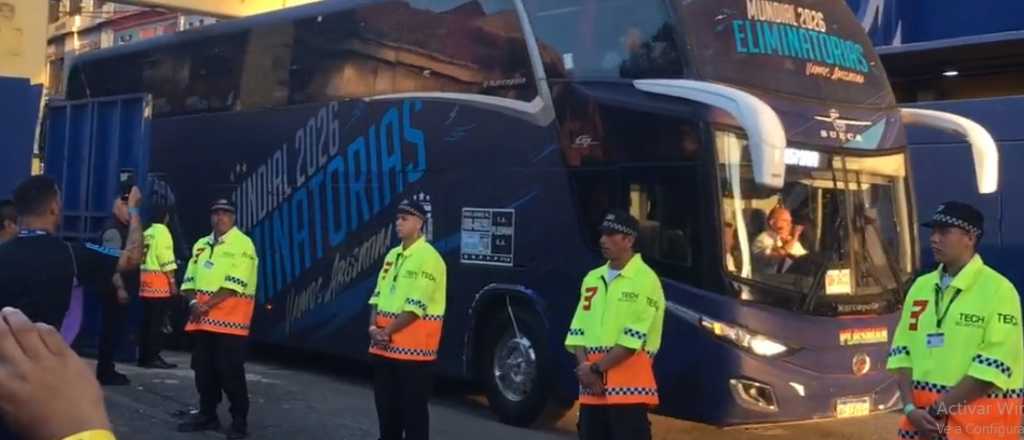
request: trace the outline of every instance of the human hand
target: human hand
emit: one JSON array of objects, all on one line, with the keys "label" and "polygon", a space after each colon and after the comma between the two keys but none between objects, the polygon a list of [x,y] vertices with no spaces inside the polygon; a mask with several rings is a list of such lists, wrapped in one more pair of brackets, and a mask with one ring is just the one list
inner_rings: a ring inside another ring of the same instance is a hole
[{"label": "human hand", "polygon": [[602,395],[604,390],[603,378],[599,375],[590,370],[592,364],[588,363],[582,363],[576,368],[576,373],[581,386],[593,394]]},{"label": "human hand", "polygon": [[907,415],[909,422],[918,430],[920,438],[928,439],[932,439],[936,437],[940,434],[941,429],[937,420],[936,420],[923,409],[916,409]]},{"label": "human hand", "polygon": [[386,331],[387,330],[379,327],[374,335],[374,343],[380,346],[384,346],[388,345],[391,341],[391,335]]},{"label": "human hand", "polygon": [[190,321],[198,321],[205,315],[208,310],[205,306],[197,302],[192,304],[190,308]]},{"label": "human hand", "polygon": [[141,207],[142,201],[142,195],[141,191],[137,186],[133,186],[129,194],[128,199],[128,208],[137,208]]},{"label": "human hand", "polygon": [[103,395],[94,374],[66,344],[55,328],[41,323],[34,324],[20,311],[9,307],[2,309],[0,327],[0,409],[6,422],[26,439],[58,439],[89,430],[110,429],[110,423],[104,404]]}]

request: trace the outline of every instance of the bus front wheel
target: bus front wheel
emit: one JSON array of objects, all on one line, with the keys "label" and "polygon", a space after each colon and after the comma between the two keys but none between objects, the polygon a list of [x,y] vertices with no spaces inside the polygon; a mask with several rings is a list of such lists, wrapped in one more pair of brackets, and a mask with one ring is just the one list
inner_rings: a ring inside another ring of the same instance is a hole
[{"label": "bus front wheel", "polygon": [[515,319],[510,318],[509,309],[502,308],[495,316],[488,317],[491,324],[487,329],[481,350],[480,374],[485,384],[489,405],[503,423],[518,426],[530,426],[543,416],[549,400],[546,372],[550,372],[550,357],[541,320],[532,312],[519,308],[512,308]]}]

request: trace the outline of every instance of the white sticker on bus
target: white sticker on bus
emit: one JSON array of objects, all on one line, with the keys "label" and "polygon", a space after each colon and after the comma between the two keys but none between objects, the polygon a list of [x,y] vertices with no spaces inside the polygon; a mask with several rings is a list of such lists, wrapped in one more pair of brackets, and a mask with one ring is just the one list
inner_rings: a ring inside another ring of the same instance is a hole
[{"label": "white sticker on bus", "polygon": [[825,281],[826,291],[826,295],[843,295],[852,293],[851,282],[851,273],[850,269],[832,269],[827,272]]}]

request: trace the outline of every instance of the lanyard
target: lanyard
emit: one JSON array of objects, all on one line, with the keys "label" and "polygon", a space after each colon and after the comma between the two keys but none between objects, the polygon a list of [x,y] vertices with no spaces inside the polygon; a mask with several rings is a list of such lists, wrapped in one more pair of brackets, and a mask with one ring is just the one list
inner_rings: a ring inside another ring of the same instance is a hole
[{"label": "lanyard", "polygon": [[947,304],[944,311],[940,314],[939,310],[941,306],[942,289],[939,285],[935,285],[935,312],[937,320],[936,325],[941,331],[942,325],[950,310],[953,304],[962,293],[961,289],[957,288],[949,302]]},{"label": "lanyard", "polygon": [[391,292],[394,292],[397,284],[397,280],[401,272],[401,268],[404,264],[407,259],[407,257],[403,259],[403,254],[401,252],[397,254],[395,262],[394,273],[392,279]]},{"label": "lanyard", "polygon": [[18,237],[30,237],[50,235],[48,231],[36,229],[20,229]]}]

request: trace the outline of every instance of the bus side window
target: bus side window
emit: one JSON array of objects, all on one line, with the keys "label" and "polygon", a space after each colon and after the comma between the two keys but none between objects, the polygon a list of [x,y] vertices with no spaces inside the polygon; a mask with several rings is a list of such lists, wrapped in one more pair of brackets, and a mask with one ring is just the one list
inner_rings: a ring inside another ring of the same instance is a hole
[{"label": "bus side window", "polygon": [[313,17],[295,22],[294,39],[289,69],[289,104],[299,104],[321,102],[350,98],[362,98],[391,92],[391,88],[384,82],[378,83],[378,72],[383,57],[387,56],[387,49],[369,38],[366,32],[367,18],[373,15],[374,8],[379,9],[381,5],[370,5],[355,9]]},{"label": "bus side window", "polygon": [[[185,86],[189,80],[188,74],[189,58],[181,48],[172,48],[143,54],[139,62],[141,66],[141,89],[152,96],[154,116],[161,116],[183,112],[183,93]],[[117,76],[104,76],[104,78],[111,78]],[[125,69],[133,71],[136,69]]]},{"label": "bus side window", "polygon": [[688,277],[682,271],[694,265],[694,255],[699,253],[699,239],[696,235],[699,203],[695,187],[697,166],[674,167],[668,172],[654,171],[655,179],[639,178],[629,183],[630,204],[629,209],[631,214],[638,219],[640,226],[640,234],[638,238],[638,249],[644,257],[661,275],[684,280]]},{"label": "bus side window", "polygon": [[612,209],[621,209],[624,202],[620,200],[618,189],[618,172],[613,168],[578,168],[570,170],[570,179],[573,192],[577,199],[577,218],[586,246],[597,249],[600,234],[598,229],[608,211]]},{"label": "bus side window", "polygon": [[257,27],[251,31],[242,67],[240,109],[254,109],[283,106],[288,103],[290,69],[292,60],[292,45],[294,38],[294,24],[289,22],[279,24]]},{"label": "bus side window", "polygon": [[396,92],[446,92],[479,94],[526,101],[533,100],[537,95],[531,63],[514,3],[510,0],[405,0],[406,5],[391,10],[392,35],[396,35],[400,45],[414,50],[395,50],[396,74],[394,79]]},{"label": "bus side window", "polygon": [[241,70],[245,51],[245,42],[249,34],[245,33],[217,37],[191,48],[192,55],[189,70],[189,79],[185,94],[184,111],[189,112],[222,111],[237,109],[240,93]]}]

